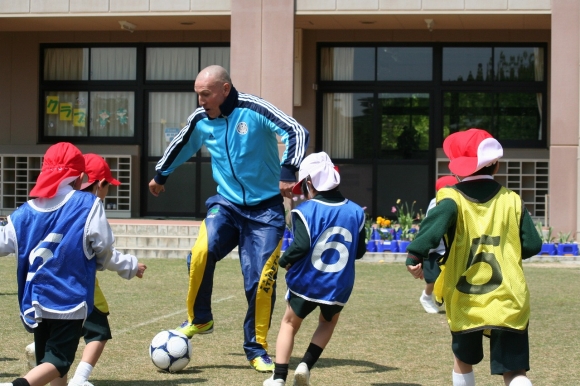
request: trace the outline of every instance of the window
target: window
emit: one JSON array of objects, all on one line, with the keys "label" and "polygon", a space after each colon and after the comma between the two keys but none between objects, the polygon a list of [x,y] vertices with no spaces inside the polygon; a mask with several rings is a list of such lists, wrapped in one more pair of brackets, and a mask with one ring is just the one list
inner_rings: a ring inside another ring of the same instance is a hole
[{"label": "window", "polygon": [[375,47],[327,47],[322,49],[321,55],[322,59],[321,68],[321,80],[328,81],[370,81],[375,80]]},{"label": "window", "polygon": [[328,93],[323,95],[324,103],[323,130],[323,147],[331,158],[342,158],[347,159],[354,158],[359,159],[370,158],[373,141],[372,134],[372,120],[373,118],[371,109],[373,98],[373,94],[361,93]]},{"label": "window", "polygon": [[428,81],[432,80],[433,66],[433,49],[430,47],[378,47],[377,64],[377,80],[394,81]]},{"label": "window", "polygon": [[133,138],[135,133],[135,100],[137,65],[137,47],[83,47],[81,48],[44,48],[43,74],[44,78],[41,86],[44,90],[43,108],[44,112],[42,138],[59,137],[74,137],[78,139],[90,137],[122,137]]},{"label": "window", "polygon": [[429,147],[430,119],[429,121],[429,94],[415,93],[381,93],[379,96],[379,105],[381,109],[381,139],[380,158],[403,159],[427,158]]},{"label": "window", "polygon": [[[434,160],[445,139],[450,133],[475,127],[487,130],[506,148],[546,148],[546,123],[547,85],[545,71],[546,45],[537,43],[499,44],[470,43],[464,44],[426,43],[413,44],[383,43],[319,43],[319,61],[317,85],[317,131],[315,151],[326,151],[340,167],[345,178],[341,184],[341,191],[358,198],[373,217],[389,215],[393,202],[402,197],[417,202],[417,208],[426,208],[434,192]],[[393,183],[398,183],[399,189],[392,191]]]},{"label": "window", "polygon": [[471,47],[443,47],[443,81],[465,81],[469,82],[478,81],[491,81],[493,68],[492,53],[492,47],[477,48]]},{"label": "window", "polygon": [[488,82],[493,81],[508,82],[538,82],[544,80],[544,47],[443,47],[443,81]]},{"label": "window", "polygon": [[[229,70],[230,51],[228,46],[146,46],[142,44],[122,45],[88,45],[84,46],[47,44],[41,46],[41,73],[40,92],[41,126],[40,139],[45,142],[67,140],[77,143],[95,142],[100,143],[139,143],[143,135],[135,129],[142,126],[139,122],[148,122],[143,109],[146,93],[152,90],[184,90],[193,95],[193,82],[200,69],[211,64],[219,64]],[[188,107],[178,111],[182,116],[175,123],[185,121],[198,104],[189,96],[183,101]],[[150,123],[154,144],[160,132],[165,135],[164,131]],[[170,106],[162,102],[161,106],[170,110]],[[151,154],[160,155],[156,148]]]}]

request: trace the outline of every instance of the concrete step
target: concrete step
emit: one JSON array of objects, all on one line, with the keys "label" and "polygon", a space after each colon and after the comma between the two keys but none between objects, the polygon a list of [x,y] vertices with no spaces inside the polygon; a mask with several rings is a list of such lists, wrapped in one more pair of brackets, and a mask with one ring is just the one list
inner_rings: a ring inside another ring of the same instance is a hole
[{"label": "concrete step", "polygon": [[[115,247],[123,253],[135,255],[138,258],[180,258],[185,259],[198,237],[201,221],[173,220],[127,219],[108,219],[115,237]],[[232,258],[238,258],[238,252],[236,247],[227,257]]]}]

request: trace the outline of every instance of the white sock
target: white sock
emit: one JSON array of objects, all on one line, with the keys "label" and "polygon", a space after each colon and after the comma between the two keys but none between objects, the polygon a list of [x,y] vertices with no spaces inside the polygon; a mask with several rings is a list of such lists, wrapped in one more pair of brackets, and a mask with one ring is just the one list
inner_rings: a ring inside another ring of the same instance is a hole
[{"label": "white sock", "polygon": [[81,361],[77,367],[75,374],[72,380],[73,381],[78,383],[81,384],[87,381],[88,381],[93,369],[93,366],[86,362],[82,361]]},{"label": "white sock", "polygon": [[431,297],[431,295],[427,295],[425,292],[425,290],[423,290],[422,295],[423,298],[426,299],[430,299]]},{"label": "white sock", "polygon": [[517,376],[510,382],[509,386],[532,386],[532,385],[531,381],[525,376],[521,375],[519,376]]},{"label": "white sock", "polygon": [[475,380],[473,371],[469,373],[463,374],[459,374],[453,371],[452,375],[453,379],[453,386],[475,386]]}]

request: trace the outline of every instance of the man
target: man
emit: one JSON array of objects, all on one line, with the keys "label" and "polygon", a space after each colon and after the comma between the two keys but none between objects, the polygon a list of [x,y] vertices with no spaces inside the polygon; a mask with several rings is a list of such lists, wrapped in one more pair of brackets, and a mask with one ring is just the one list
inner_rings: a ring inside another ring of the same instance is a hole
[{"label": "man", "polygon": [[[267,353],[267,337],[275,300],[276,281],[281,242],[285,226],[283,196],[292,198],[291,190],[295,184],[295,174],[306,152],[309,136],[309,132],[295,120],[264,100],[254,96],[238,92],[233,86],[228,73],[223,67],[212,65],[202,70],[196,78],[195,87],[200,107],[189,117],[186,125],[170,144],[156,167],[157,173],[148,185],[154,197],[165,190],[164,185],[169,175],[205,145],[211,155],[213,176],[218,186],[218,194],[206,200],[207,216],[202,223],[199,236],[192,250],[187,301],[188,319],[177,329],[189,336],[213,332],[213,317],[211,309],[211,297],[215,264],[238,245],[248,309],[244,323],[244,351],[252,366],[259,372],[273,372],[274,365]],[[287,147],[280,162],[278,153],[278,142],[276,133]]]}]

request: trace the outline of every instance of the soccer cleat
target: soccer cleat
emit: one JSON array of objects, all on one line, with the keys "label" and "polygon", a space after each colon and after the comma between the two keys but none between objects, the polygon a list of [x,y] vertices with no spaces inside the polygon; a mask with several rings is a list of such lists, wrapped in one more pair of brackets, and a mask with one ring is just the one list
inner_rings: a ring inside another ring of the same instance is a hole
[{"label": "soccer cleat", "polygon": [[428,313],[434,314],[439,313],[439,309],[434,301],[432,296],[425,297],[421,295],[419,300],[425,311]]},{"label": "soccer cleat", "polygon": [[71,380],[68,384],[67,386],[94,386],[93,384],[87,381],[86,381],[82,383],[78,383]]},{"label": "soccer cleat", "polygon": [[263,355],[255,358],[251,360],[250,359],[250,363],[256,371],[264,373],[271,372],[275,371],[274,370],[275,366],[268,354]]},{"label": "soccer cleat", "polygon": [[213,328],[214,324],[213,320],[206,323],[198,324],[190,324],[186,319],[176,330],[186,335],[190,339],[196,334],[208,334],[213,333]]},{"label": "soccer cleat", "polygon": [[274,375],[271,376],[271,377],[267,379],[263,382],[263,386],[285,386],[285,381],[282,379],[273,379]]},{"label": "soccer cleat", "polygon": [[294,373],[294,381],[293,385],[296,386],[310,386],[309,377],[310,379],[310,372],[306,363],[302,362],[297,366],[297,367]]},{"label": "soccer cleat", "polygon": [[33,341],[32,343],[26,346],[25,351],[27,361],[26,366],[27,364],[27,369],[30,370],[36,367],[35,345]]}]

